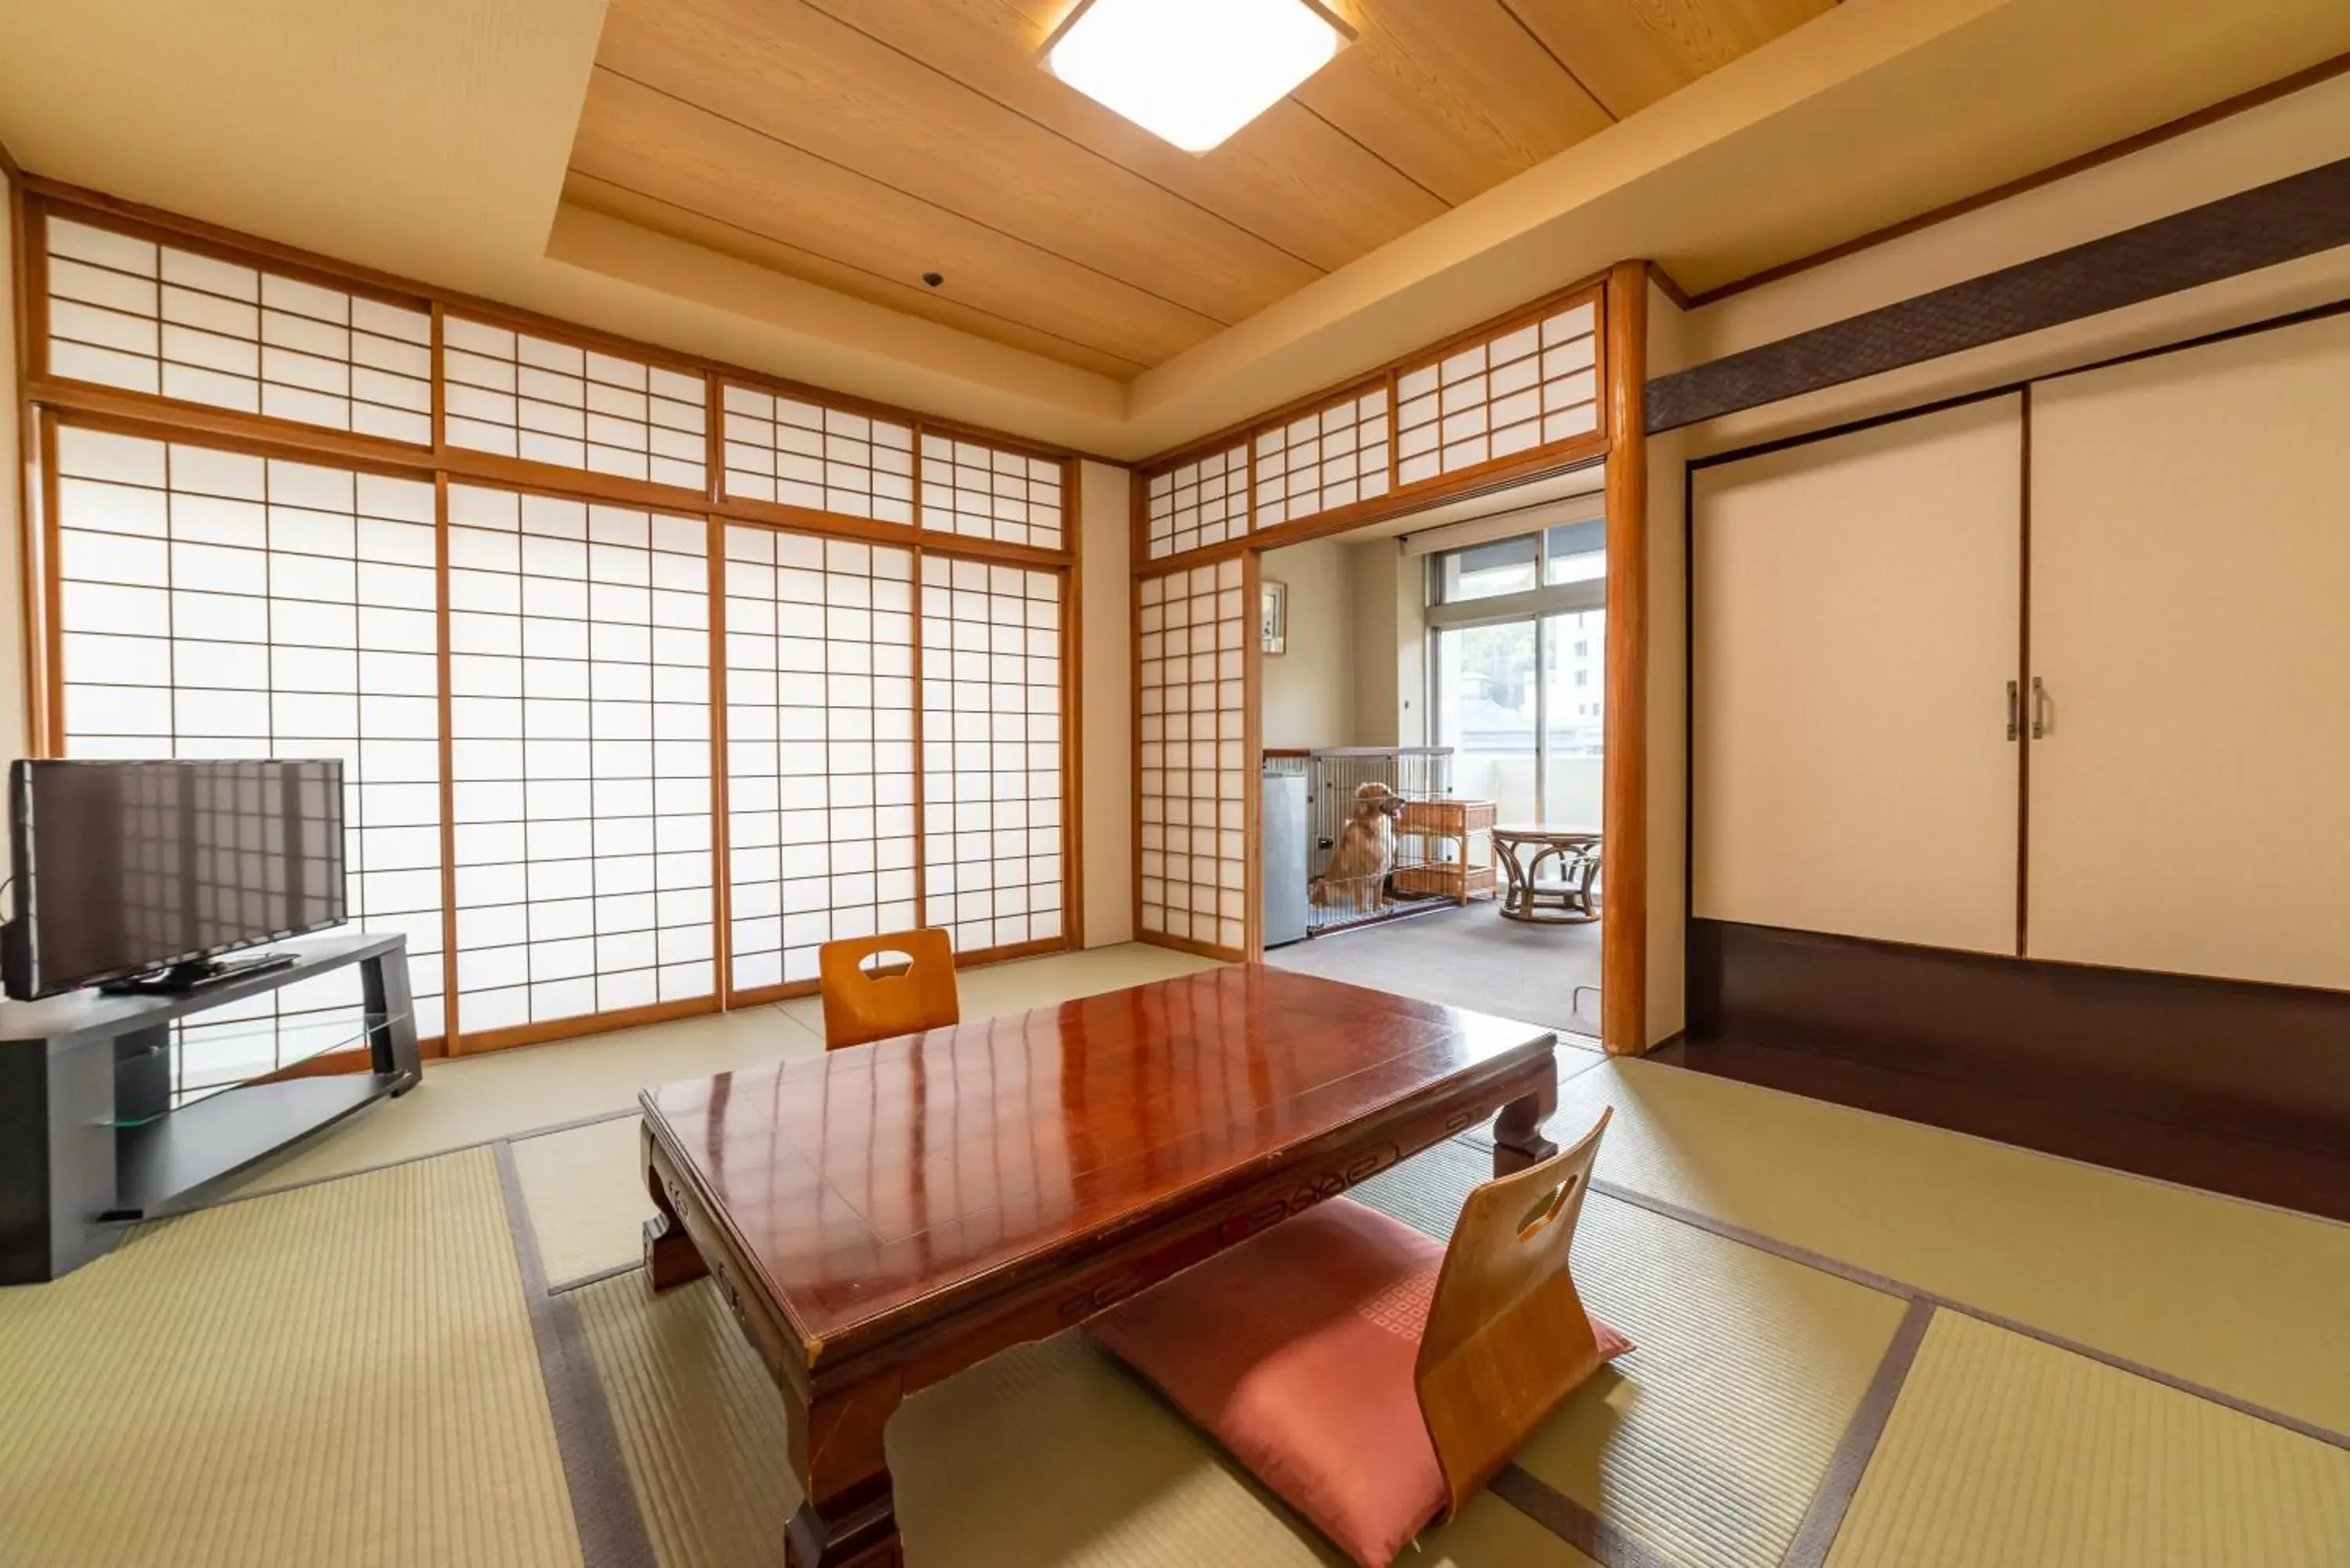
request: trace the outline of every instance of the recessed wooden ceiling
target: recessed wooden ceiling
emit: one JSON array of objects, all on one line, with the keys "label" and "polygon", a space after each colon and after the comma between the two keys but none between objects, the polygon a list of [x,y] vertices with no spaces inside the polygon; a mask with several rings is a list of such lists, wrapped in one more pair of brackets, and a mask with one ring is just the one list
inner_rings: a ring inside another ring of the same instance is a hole
[{"label": "recessed wooden ceiling", "polygon": [[1196,157],[1170,147],[1071,89],[1036,66],[1035,52],[1072,0],[611,0],[566,184],[571,202],[806,279],[1122,379],[1138,374],[1833,6],[1835,0],[1338,0],[1360,36],[1337,59],[1213,152]]}]

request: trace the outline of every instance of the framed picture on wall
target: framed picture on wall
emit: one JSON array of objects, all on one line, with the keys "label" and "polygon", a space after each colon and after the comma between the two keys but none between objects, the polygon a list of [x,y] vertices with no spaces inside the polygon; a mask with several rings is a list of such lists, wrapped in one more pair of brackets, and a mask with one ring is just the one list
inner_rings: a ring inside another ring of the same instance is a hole
[{"label": "framed picture on wall", "polygon": [[1260,607],[1260,633],[1262,650],[1268,657],[1285,653],[1286,635],[1286,585],[1278,581],[1265,580],[1261,582]]}]

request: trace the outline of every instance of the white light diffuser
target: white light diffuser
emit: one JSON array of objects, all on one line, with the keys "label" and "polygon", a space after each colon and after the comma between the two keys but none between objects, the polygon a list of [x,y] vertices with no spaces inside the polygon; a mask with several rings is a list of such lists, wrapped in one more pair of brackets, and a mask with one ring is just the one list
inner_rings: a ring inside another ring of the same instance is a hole
[{"label": "white light diffuser", "polygon": [[1353,36],[1314,0],[1087,0],[1045,47],[1045,64],[1058,78],[1131,121],[1186,151],[1202,153],[1220,144],[1333,58]]}]

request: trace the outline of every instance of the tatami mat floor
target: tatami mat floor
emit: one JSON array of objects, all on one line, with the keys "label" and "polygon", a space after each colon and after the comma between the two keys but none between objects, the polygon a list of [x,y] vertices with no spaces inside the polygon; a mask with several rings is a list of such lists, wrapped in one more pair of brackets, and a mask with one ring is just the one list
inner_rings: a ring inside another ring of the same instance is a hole
[{"label": "tatami mat floor", "polygon": [[[430,1064],[418,1088],[339,1125],[251,1173],[239,1189],[249,1194],[633,1108],[641,1087],[817,1053],[823,1049],[821,1002],[812,998],[650,1025],[580,1039]],[[1142,944],[1126,944],[963,971],[957,976],[965,1017],[983,1018],[1196,971],[1216,961]]]},{"label": "tatami mat floor", "polygon": [[[2350,1289],[2350,1230],[1659,1065],[1577,1057],[1554,1135],[1616,1108],[1574,1260],[1589,1304],[1640,1346],[1576,1395],[1472,1507],[1405,1558],[1417,1568],[1774,1568],[2195,1564],[2337,1568],[2350,1561],[2350,1393],[2338,1312]],[[567,1050],[512,1053],[494,1094],[579,1126],[375,1110],[412,1123],[347,1149],[337,1139],[256,1183],[328,1178],[153,1225],[59,1284],[0,1292],[0,1568],[497,1563],[694,1568],[775,1563],[794,1493],[774,1391],[707,1282],[653,1298],[634,1263],[644,1202],[628,1095],[560,1085],[580,1058]],[[913,1568],[1143,1568],[1337,1563],[1328,1545],[1081,1335],[1020,1348],[910,1399],[887,1439]],[[1488,1159],[1466,1139],[1440,1147],[1365,1184],[1357,1195],[1441,1236]],[[815,1036],[785,1009],[630,1050],[633,1071],[719,1059]],[[402,1158],[468,1131],[496,1142],[341,1178],[333,1162]],[[1121,961],[1029,975],[1029,988],[1145,979]]]}]

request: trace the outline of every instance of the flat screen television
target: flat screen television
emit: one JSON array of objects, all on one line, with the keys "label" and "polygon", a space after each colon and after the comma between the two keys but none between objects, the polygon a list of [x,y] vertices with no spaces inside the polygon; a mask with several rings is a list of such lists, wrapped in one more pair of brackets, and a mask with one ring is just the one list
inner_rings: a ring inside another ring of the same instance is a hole
[{"label": "flat screen television", "polygon": [[222,955],[338,925],[347,919],[342,763],[334,760],[157,761],[15,761],[10,771],[10,815],[16,866],[13,914],[5,946],[5,990],[26,1001],[90,985],[122,985],[143,979],[151,988],[185,988],[244,965],[223,964]]}]

